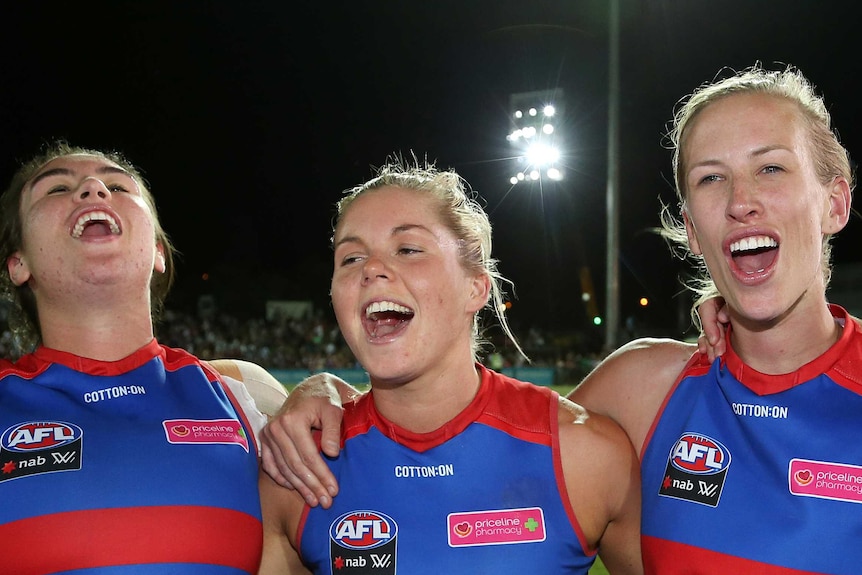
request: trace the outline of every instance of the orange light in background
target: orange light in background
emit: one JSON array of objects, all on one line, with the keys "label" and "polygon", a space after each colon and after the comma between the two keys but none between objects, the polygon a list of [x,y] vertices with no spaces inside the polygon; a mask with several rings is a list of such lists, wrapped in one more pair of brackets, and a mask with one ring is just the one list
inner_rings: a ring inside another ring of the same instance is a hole
[{"label": "orange light in background", "polygon": [[643,307],[644,307],[648,306],[649,302],[647,298],[645,297],[641,297],[639,301],[639,304]]},{"label": "orange light in background", "polygon": [[201,277],[202,280],[204,281],[208,281],[209,279],[209,274],[205,272],[204,272]]}]

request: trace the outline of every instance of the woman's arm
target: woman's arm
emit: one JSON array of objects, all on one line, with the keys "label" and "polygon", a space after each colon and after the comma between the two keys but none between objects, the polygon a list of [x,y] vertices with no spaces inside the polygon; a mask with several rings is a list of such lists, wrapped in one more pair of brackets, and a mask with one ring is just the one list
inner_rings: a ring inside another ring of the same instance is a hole
[{"label": "woman's arm", "polygon": [[297,490],[310,506],[321,505],[327,509],[338,491],[337,482],[320,454],[320,450],[333,458],[340,452],[340,429],[343,403],[361,395],[359,391],[340,378],[328,373],[320,373],[305,379],[293,389],[282,407],[261,432],[262,454],[262,466],[275,482],[285,487]]}]

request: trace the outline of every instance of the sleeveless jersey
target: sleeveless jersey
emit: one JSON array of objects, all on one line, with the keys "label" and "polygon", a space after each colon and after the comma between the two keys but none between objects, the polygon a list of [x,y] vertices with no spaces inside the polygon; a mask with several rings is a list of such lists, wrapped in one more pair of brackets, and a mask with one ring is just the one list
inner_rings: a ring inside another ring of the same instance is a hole
[{"label": "sleeveless jersey", "polygon": [[808,573],[855,575],[862,569],[862,441],[862,331],[841,307],[830,306],[833,315],[844,325],[841,339],[822,355],[791,374],[765,375],[745,366],[729,345],[725,356],[711,365],[696,354],[667,398],[647,440],[642,459],[643,512],[643,551],[646,571],[663,575],[753,573],[760,575],[786,575]]},{"label": "sleeveless jersey", "polygon": [[595,550],[585,551],[582,534],[570,505],[561,470],[558,435],[558,395],[553,391],[515,380],[480,366],[481,388],[473,402],[454,419],[434,432],[420,434],[405,430],[383,419],[374,407],[372,392],[345,406],[341,455],[328,462],[341,488],[330,509],[305,507],[299,529],[300,556],[315,574],[434,575],[458,573],[507,575],[529,573],[586,574],[595,557]]},{"label": "sleeveless jersey", "polygon": [[257,453],[252,434],[213,371],[185,351],[163,347],[155,341],[116,363],[97,361],[42,347],[15,363],[0,363],[0,572],[31,575],[73,572],[77,575],[233,575],[257,573],[262,546]]}]

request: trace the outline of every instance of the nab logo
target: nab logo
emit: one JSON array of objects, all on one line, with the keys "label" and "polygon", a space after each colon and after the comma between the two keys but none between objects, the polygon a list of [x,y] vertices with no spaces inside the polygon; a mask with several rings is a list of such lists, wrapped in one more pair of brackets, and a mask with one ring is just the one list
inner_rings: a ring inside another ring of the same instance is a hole
[{"label": "nab logo", "polygon": [[375,548],[384,545],[393,540],[397,532],[397,526],[393,519],[382,513],[367,511],[352,511],[341,516],[332,523],[330,529],[330,538],[343,548],[356,550]]},{"label": "nab logo", "polygon": [[82,435],[81,428],[73,424],[58,422],[29,422],[12,426],[5,431],[0,439],[2,447],[11,451],[26,452],[58,448],[72,443],[80,439]]},{"label": "nab logo", "polygon": [[671,455],[671,462],[673,466],[682,471],[702,475],[719,473],[730,465],[730,453],[724,445],[717,441],[706,436],[692,433],[686,433],[678,441]]}]

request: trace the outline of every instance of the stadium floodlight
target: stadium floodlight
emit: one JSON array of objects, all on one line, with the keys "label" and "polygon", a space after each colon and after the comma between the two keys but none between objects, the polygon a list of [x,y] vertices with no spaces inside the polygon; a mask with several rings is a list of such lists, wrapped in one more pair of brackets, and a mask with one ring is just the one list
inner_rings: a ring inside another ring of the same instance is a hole
[{"label": "stadium floodlight", "polygon": [[558,148],[546,144],[538,142],[529,146],[526,151],[526,159],[531,166],[539,167],[550,166],[556,163],[559,159],[560,154]]},{"label": "stadium floodlight", "polygon": [[551,180],[558,181],[562,179],[562,174],[558,168],[549,168],[546,172],[547,177]]},{"label": "stadium floodlight", "polygon": [[557,128],[563,115],[563,93],[561,89],[513,94],[510,99],[512,114],[511,128],[506,138],[515,151],[513,157],[519,164],[516,175],[510,178],[510,183],[515,184],[525,182],[540,182],[544,179],[555,182],[563,179],[564,173],[559,163],[562,156],[561,148],[563,144],[562,138]]}]

